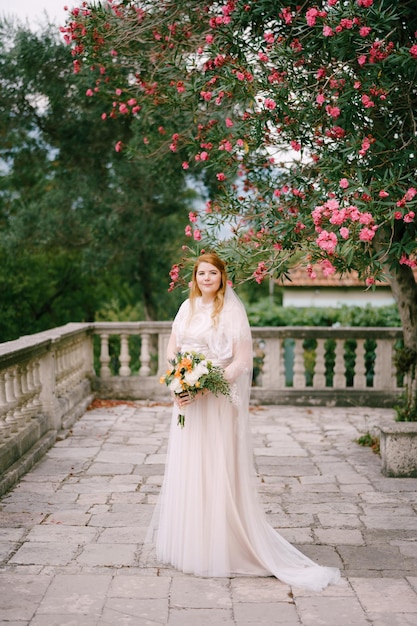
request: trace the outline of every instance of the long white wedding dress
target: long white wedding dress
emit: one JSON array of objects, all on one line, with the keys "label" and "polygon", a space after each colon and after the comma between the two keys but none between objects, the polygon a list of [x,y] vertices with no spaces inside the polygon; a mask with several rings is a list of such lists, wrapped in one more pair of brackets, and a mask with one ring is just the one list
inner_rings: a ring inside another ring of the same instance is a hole
[{"label": "long white wedding dress", "polygon": [[206,395],[197,399],[186,407],[184,429],[177,425],[178,409],[174,404],[163,485],[148,534],[148,541],[156,536],[156,553],[158,561],[171,565],[184,572],[204,577],[226,577],[234,575],[273,576],[288,584],[319,591],[329,584],[339,582],[339,569],[319,566],[295,548],[268,524],[256,491],[252,449],[249,428],[249,400],[252,371],[252,339],[245,311],[242,304],[229,286],[226,291],[225,303],[217,326],[212,325],[211,306],[205,307],[199,297],[192,313],[189,299],[182,304],[172,326],[179,351],[194,350],[203,353],[216,364],[225,368],[226,377],[232,382],[232,401],[224,396]]}]

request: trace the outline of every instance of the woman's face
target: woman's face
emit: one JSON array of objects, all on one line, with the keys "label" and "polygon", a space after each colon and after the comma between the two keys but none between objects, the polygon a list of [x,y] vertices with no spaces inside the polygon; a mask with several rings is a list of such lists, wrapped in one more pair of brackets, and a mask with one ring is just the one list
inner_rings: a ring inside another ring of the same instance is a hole
[{"label": "woman's face", "polygon": [[202,294],[203,299],[209,299],[214,298],[221,285],[221,274],[220,270],[210,263],[205,262],[201,262],[198,266],[196,274],[196,278],[197,284]]}]

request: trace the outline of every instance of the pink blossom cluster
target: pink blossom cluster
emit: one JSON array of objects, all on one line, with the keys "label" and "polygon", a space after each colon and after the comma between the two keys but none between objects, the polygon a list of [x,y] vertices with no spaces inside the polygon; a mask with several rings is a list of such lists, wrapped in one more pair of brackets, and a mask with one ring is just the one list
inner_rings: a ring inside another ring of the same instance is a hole
[{"label": "pink blossom cluster", "polygon": [[400,265],[406,265],[413,269],[417,267],[417,261],[415,258],[413,259],[408,256],[404,253],[403,253],[399,261]]},{"label": "pink blossom cluster", "polygon": [[184,232],[187,237],[191,237],[196,241],[201,241],[202,237],[201,230],[197,228],[193,230],[190,224],[189,224],[185,227]]},{"label": "pink blossom cluster", "polygon": [[262,261],[258,263],[257,267],[253,273],[253,276],[255,280],[258,284],[262,283],[267,273],[267,267],[264,261]]},{"label": "pink blossom cluster", "polygon": [[180,268],[178,264],[174,264],[171,269],[169,273],[171,280],[168,291],[172,291],[175,287],[177,281],[178,281],[180,274]]},{"label": "pink blossom cluster", "polygon": [[322,205],[316,206],[312,213],[313,222],[317,233],[316,244],[323,250],[332,256],[335,252],[338,241],[336,233],[324,229],[323,225],[325,221],[334,226],[340,226],[339,233],[342,239],[348,239],[350,235],[349,224],[356,223],[362,227],[359,230],[359,240],[365,242],[369,242],[373,240],[378,226],[374,224],[374,219],[371,213],[367,212],[362,212],[354,205],[350,205],[345,207],[341,207],[339,201],[335,198],[331,198]]}]

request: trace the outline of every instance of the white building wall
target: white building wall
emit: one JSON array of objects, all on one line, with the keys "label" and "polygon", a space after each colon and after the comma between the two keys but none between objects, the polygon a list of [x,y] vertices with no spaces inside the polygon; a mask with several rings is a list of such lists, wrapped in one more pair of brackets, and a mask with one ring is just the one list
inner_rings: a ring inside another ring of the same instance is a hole
[{"label": "white building wall", "polygon": [[368,291],[352,288],[319,288],[313,289],[292,287],[283,289],[283,306],[288,307],[292,306],[297,307],[339,307],[343,305],[352,306],[365,306],[369,304],[373,306],[385,306],[394,304],[395,302],[390,289],[378,288],[374,291]]}]

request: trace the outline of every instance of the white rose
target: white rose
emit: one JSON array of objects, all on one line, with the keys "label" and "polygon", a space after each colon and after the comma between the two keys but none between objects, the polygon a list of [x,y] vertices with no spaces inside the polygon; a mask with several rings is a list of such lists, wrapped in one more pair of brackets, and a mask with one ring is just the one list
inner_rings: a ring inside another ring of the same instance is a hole
[{"label": "white rose", "polygon": [[180,394],[183,390],[180,380],[176,377],[174,377],[174,378],[169,385],[169,389],[175,393]]},{"label": "white rose", "polygon": [[184,378],[188,385],[192,386],[196,384],[201,377],[209,371],[204,361],[196,365],[196,366],[191,372],[187,372],[184,376]]}]

